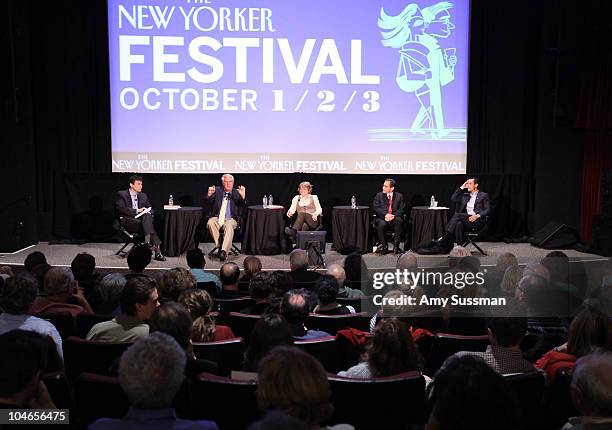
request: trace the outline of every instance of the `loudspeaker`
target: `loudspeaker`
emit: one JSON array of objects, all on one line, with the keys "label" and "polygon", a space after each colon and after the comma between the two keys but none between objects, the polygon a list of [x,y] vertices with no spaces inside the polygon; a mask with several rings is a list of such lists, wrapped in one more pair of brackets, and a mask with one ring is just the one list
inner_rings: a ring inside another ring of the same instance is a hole
[{"label": "loudspeaker", "polygon": [[564,224],[556,222],[550,222],[531,237],[529,239],[529,243],[534,246],[546,249],[560,249],[571,248],[579,242],[579,235],[574,229]]}]

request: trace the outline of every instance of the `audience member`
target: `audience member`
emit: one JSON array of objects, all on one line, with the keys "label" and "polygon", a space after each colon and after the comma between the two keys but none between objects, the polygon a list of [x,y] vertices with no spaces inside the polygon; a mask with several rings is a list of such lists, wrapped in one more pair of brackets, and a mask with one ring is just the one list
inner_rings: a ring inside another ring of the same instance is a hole
[{"label": "audience member", "polygon": [[287,271],[279,270],[272,272],[271,281],[271,286],[274,296],[278,298],[282,298],[286,292],[290,291],[294,288],[293,279]]},{"label": "audience member", "polygon": [[38,251],[33,251],[27,255],[24,261],[24,269],[28,272],[33,274],[33,269],[37,266],[43,264],[48,264],[45,256],[42,252]]},{"label": "audience member", "polygon": [[317,330],[310,330],[305,326],[309,313],[309,308],[306,294],[301,290],[291,290],[284,295],[281,304],[281,313],[282,315],[292,327],[293,336],[295,340],[305,340],[328,336],[330,336],[330,334],[326,332]]},{"label": "audience member", "polygon": [[219,341],[236,338],[230,327],[222,325],[217,325],[211,313],[213,311],[214,303],[210,295],[205,291],[194,289],[183,291],[179,297],[178,303],[185,307],[189,312],[193,321],[192,337],[192,341],[197,342],[206,342]]},{"label": "audience member", "polygon": [[500,289],[500,293],[505,296],[511,297],[515,297],[517,288],[519,283],[523,276],[523,267],[517,265],[508,267],[504,272],[501,280]]},{"label": "audience member", "polygon": [[120,273],[109,273],[103,277],[100,281],[94,288],[96,300],[96,303],[92,305],[96,314],[107,315],[119,315],[121,311],[120,302],[121,294],[126,283],[126,278]]},{"label": "audience member", "polygon": [[249,344],[245,353],[245,359],[244,370],[251,372],[257,371],[259,363],[266,354],[276,346],[290,346],[294,344],[292,329],[288,322],[280,314],[266,314],[261,317],[255,325],[249,340]]},{"label": "audience member", "polygon": [[262,315],[270,304],[273,297],[273,292],[271,286],[271,275],[265,272],[257,272],[251,277],[250,281],[249,290],[251,297],[256,303],[242,310],[239,312],[251,315]]},{"label": "audience member", "polygon": [[138,244],[133,247],[130,251],[127,256],[127,263],[130,270],[125,276],[128,280],[133,277],[138,277],[145,276],[144,273],[145,268],[151,263],[152,256],[152,252],[150,248],[147,244]]},{"label": "audience member", "polygon": [[53,340],[58,354],[63,361],[62,339],[54,325],[47,321],[37,317],[29,315],[29,310],[38,293],[36,282],[32,275],[25,276],[15,276],[8,279],[3,287],[0,291],[0,308],[4,311],[0,316],[0,334],[12,331],[17,329],[36,332],[44,336],[48,336]]},{"label": "audience member", "polygon": [[[46,297],[37,297],[34,301],[30,310],[32,314],[51,314],[68,313],[74,317],[83,312],[89,313],[93,314],[93,310],[84,295],[83,289],[79,286],[70,269],[57,267],[49,270],[45,276],[44,283],[44,290],[47,295]],[[78,304],[71,303],[72,300],[76,301]]]},{"label": "audience member", "polygon": [[329,275],[322,275],[315,285],[315,291],[318,298],[318,303],[312,312],[324,315],[338,315],[355,314],[355,309],[351,306],[340,305],[337,300],[338,291],[339,289],[338,284],[333,276]]},{"label": "audience member", "polygon": [[261,272],[262,268],[261,260],[257,257],[253,256],[246,256],[243,262],[244,272],[239,281],[238,288],[243,291],[248,291],[249,287],[250,281],[254,274]]},{"label": "audience member", "polygon": [[550,274],[548,270],[545,266],[540,263],[536,261],[531,261],[526,264],[523,272],[523,276],[537,275],[545,279],[547,282],[550,281]]},{"label": "audience member", "polygon": [[290,271],[289,273],[293,280],[294,288],[298,289],[302,288],[303,289],[312,290],[316,281],[318,280],[321,275],[317,272],[308,270],[308,255],[307,251],[300,249],[294,249],[289,255]]},{"label": "audience member", "polygon": [[155,281],[147,277],[133,277],[126,282],[120,297],[121,313],[116,317],[109,321],[102,322],[97,324],[92,327],[86,337],[89,340],[104,342],[133,342],[141,338],[146,337],[149,333],[149,326],[145,323],[159,305],[158,295]]},{"label": "audience member", "polygon": [[264,414],[263,418],[249,426],[246,430],[310,430],[310,427],[303,422],[282,412],[272,410]]},{"label": "audience member", "polygon": [[191,341],[192,328],[193,324],[190,314],[184,307],[175,302],[170,301],[161,305],[154,311],[149,320],[150,333],[161,332],[170,335],[184,350],[186,357],[185,377],[189,380],[196,380],[200,373],[205,372],[215,374],[219,374],[219,366],[213,361],[201,359],[197,359],[193,351],[193,345]]},{"label": "audience member", "polygon": [[332,264],[327,267],[327,273],[335,278],[339,288],[338,290],[337,297],[342,298],[352,299],[356,299],[360,298],[364,296],[362,291],[357,289],[352,288],[345,286],[346,274],[344,269],[341,265],[337,264]]},{"label": "audience member", "polygon": [[93,292],[95,286],[99,281],[101,277],[98,273],[95,273],[96,262],[95,258],[90,254],[84,252],[76,255],[71,264],[71,268],[75,279],[83,290],[85,297],[89,299]]},{"label": "audience member", "polygon": [[222,291],[218,298],[227,299],[246,297],[250,294],[245,291],[241,291],[238,289],[238,285],[240,274],[239,266],[233,262],[227,262],[222,265],[220,269],[220,279],[222,286]]},{"label": "audience member", "polygon": [[219,429],[213,421],[190,421],[177,418],[172,403],[173,399],[183,383],[186,361],[185,353],[178,343],[169,335],[158,332],[139,340],[122,355],[119,366],[119,383],[130,401],[131,406],[126,416],[121,419],[101,418],[89,426],[90,430],[128,429],[132,430],[149,429],[200,429],[205,430]]},{"label": "audience member", "polygon": [[347,256],[344,261],[344,268],[346,275],[345,286],[358,289],[362,291],[367,295],[368,293],[364,288],[369,285],[368,270],[366,263],[361,254],[353,253]]},{"label": "audience member", "polygon": [[24,330],[13,330],[0,335],[0,409],[19,409],[23,408],[40,409],[57,409],[40,377],[46,366],[49,342],[43,335],[32,331]]},{"label": "audience member", "polygon": [[215,282],[217,293],[221,291],[221,282],[217,276],[204,270],[206,263],[204,253],[198,248],[190,249],[186,254],[186,258],[188,266],[197,283],[208,283]]},{"label": "audience member", "polygon": [[181,293],[186,290],[196,288],[196,279],[187,269],[178,267],[162,272],[158,290],[160,295],[160,302],[171,301],[177,301]]}]

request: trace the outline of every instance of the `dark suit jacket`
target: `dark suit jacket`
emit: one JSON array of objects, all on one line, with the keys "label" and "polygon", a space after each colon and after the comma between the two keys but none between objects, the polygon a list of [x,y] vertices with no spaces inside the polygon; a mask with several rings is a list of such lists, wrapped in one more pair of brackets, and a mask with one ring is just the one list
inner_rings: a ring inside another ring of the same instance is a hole
[{"label": "dark suit jacket", "polygon": [[[129,217],[133,218],[137,214],[136,210],[132,208],[132,199],[129,190],[121,190],[116,193],[115,198],[115,218],[124,217]],[[151,207],[152,205],[149,200],[147,194],[143,192],[137,194],[138,206],[139,208],[146,207]]]},{"label": "dark suit jacket", "polygon": [[313,290],[314,286],[321,276],[321,274],[315,271],[311,271],[303,268],[301,269],[297,269],[289,272],[289,274],[293,280],[294,288],[297,289],[303,288],[309,290]]},{"label": "dark suit jacket", "polygon": [[[237,221],[237,222],[241,226],[246,207],[246,199],[242,199],[237,189],[233,189],[230,193],[230,201],[229,201],[232,218]],[[224,192],[222,187],[216,185],[215,189],[215,193],[207,199],[207,202],[212,205],[212,209],[209,215],[211,217],[218,217],[223,202]]]},{"label": "dark suit jacket", "polygon": [[[466,206],[470,198],[470,193],[465,189],[458,188],[451,197],[451,200],[456,203],[455,213],[467,213],[467,209]],[[482,191],[478,191],[475,202],[474,207],[474,212],[482,217],[489,215],[490,211],[490,203],[488,194]]]},{"label": "dark suit jacket", "polygon": [[[375,196],[373,204],[373,210],[376,216],[384,220],[385,215],[388,213],[388,198],[386,194],[382,192],[378,192]],[[392,200],[392,214],[397,217],[402,217],[405,212],[405,204],[404,199],[402,194],[395,191],[394,190]]]}]

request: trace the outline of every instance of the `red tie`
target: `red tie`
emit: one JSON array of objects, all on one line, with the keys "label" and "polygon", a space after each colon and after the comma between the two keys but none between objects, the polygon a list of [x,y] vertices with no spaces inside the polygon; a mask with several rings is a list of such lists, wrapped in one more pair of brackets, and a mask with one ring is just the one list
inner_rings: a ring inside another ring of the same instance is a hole
[{"label": "red tie", "polygon": [[391,214],[392,212],[392,196],[390,193],[388,196],[389,205],[388,206],[388,214]]}]

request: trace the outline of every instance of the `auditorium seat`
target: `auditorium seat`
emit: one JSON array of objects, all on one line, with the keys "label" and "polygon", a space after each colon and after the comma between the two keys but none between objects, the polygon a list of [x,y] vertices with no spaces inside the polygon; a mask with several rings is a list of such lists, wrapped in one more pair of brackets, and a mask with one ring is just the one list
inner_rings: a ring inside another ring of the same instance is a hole
[{"label": "auditorium seat", "polygon": [[199,289],[208,292],[213,298],[217,293],[217,286],[216,282],[212,281],[208,281],[206,282],[198,282],[197,284],[197,288]]},{"label": "auditorium seat", "polygon": [[74,419],[78,424],[78,428],[84,428],[97,419],[102,417],[115,418],[121,418],[126,414],[129,408],[129,402],[125,394],[119,384],[118,378],[102,375],[90,373],[81,373],[74,383],[74,390],[76,402],[75,414],[71,415],[71,423]]},{"label": "auditorium seat", "polygon": [[41,379],[44,383],[48,390],[51,398],[56,406],[61,409],[72,409],[74,406],[74,400],[73,393],[67,378],[64,372],[59,371],[57,372],[45,373],[41,375]]},{"label": "auditorium seat", "polygon": [[518,399],[521,412],[521,418],[522,428],[526,430],[535,430],[541,428],[540,423],[542,401],[545,379],[544,375],[539,372],[531,372],[529,373],[524,373],[504,375],[504,379],[507,381],[511,388],[516,394]]},{"label": "auditorium seat", "polygon": [[366,379],[346,378],[335,375],[328,374],[332,395],[331,399],[334,406],[334,412],[329,422],[330,424],[345,423],[353,425],[357,430],[379,428],[407,429],[412,424],[423,424],[425,419],[425,380],[419,372],[408,372],[390,377]]},{"label": "auditorium seat", "polygon": [[335,336],[324,337],[299,341],[295,341],[295,345],[319,360],[327,372],[336,373],[341,370],[346,370],[339,362],[339,359]]},{"label": "auditorium seat", "polygon": [[245,344],[243,338],[236,338],[222,341],[212,342],[197,342],[193,343],[193,349],[194,353],[197,358],[210,360],[217,363],[220,367],[221,372],[225,375],[229,374],[231,370],[241,370],[244,358]]},{"label": "auditorium seat", "polygon": [[251,333],[259,320],[261,316],[259,315],[254,315],[246,314],[238,312],[230,312],[227,319],[227,323],[230,327],[235,335],[243,338],[248,343]]},{"label": "auditorium seat", "polygon": [[336,334],[338,330],[346,328],[354,328],[363,331],[369,331],[369,326],[370,318],[364,311],[363,313],[340,315],[328,315],[310,314],[306,323],[306,326],[310,329],[322,330],[332,335]]},{"label": "auditorium seat", "polygon": [[429,376],[433,376],[447,358],[459,351],[485,351],[489,343],[489,339],[487,335],[475,336],[468,336],[443,333],[439,333],[434,336],[426,336],[422,337],[417,341],[417,345],[425,359],[425,366],[424,373]]},{"label": "auditorium seat", "polygon": [[215,305],[215,309],[221,314],[226,314],[232,312],[238,312],[241,310],[254,304],[254,301],[250,296],[236,298],[226,299],[214,298]]},{"label": "auditorium seat", "polygon": [[97,314],[81,313],[75,318],[76,324],[76,336],[83,338],[85,338],[92,327],[96,324],[103,322],[108,321],[114,318],[114,315],[101,315]]},{"label": "auditorium seat", "polygon": [[571,373],[564,369],[560,369],[552,380],[547,383],[544,390],[542,405],[540,412],[543,421],[541,428],[552,429],[559,429],[566,423],[569,417],[581,415],[576,409],[571,399],[571,393],[570,389],[571,383]]},{"label": "auditorium seat", "polygon": [[42,313],[40,314],[36,314],[35,316],[48,321],[52,323],[58,331],[63,340],[76,334],[75,321],[71,314],[67,313],[47,314]]},{"label": "auditorium seat", "polygon": [[90,341],[75,337],[70,337],[63,342],[63,347],[66,371],[66,373],[71,381],[75,380],[78,375],[84,372],[96,373],[102,375],[110,375],[113,368],[116,367],[118,360],[122,354],[132,343],[128,342],[120,343],[114,343]]},{"label": "auditorium seat", "polygon": [[358,313],[362,311],[362,309],[366,307],[365,304],[366,303],[372,300],[372,297],[363,297],[354,299],[342,298],[338,297],[337,300],[339,304],[347,306],[352,306],[355,310]]}]

